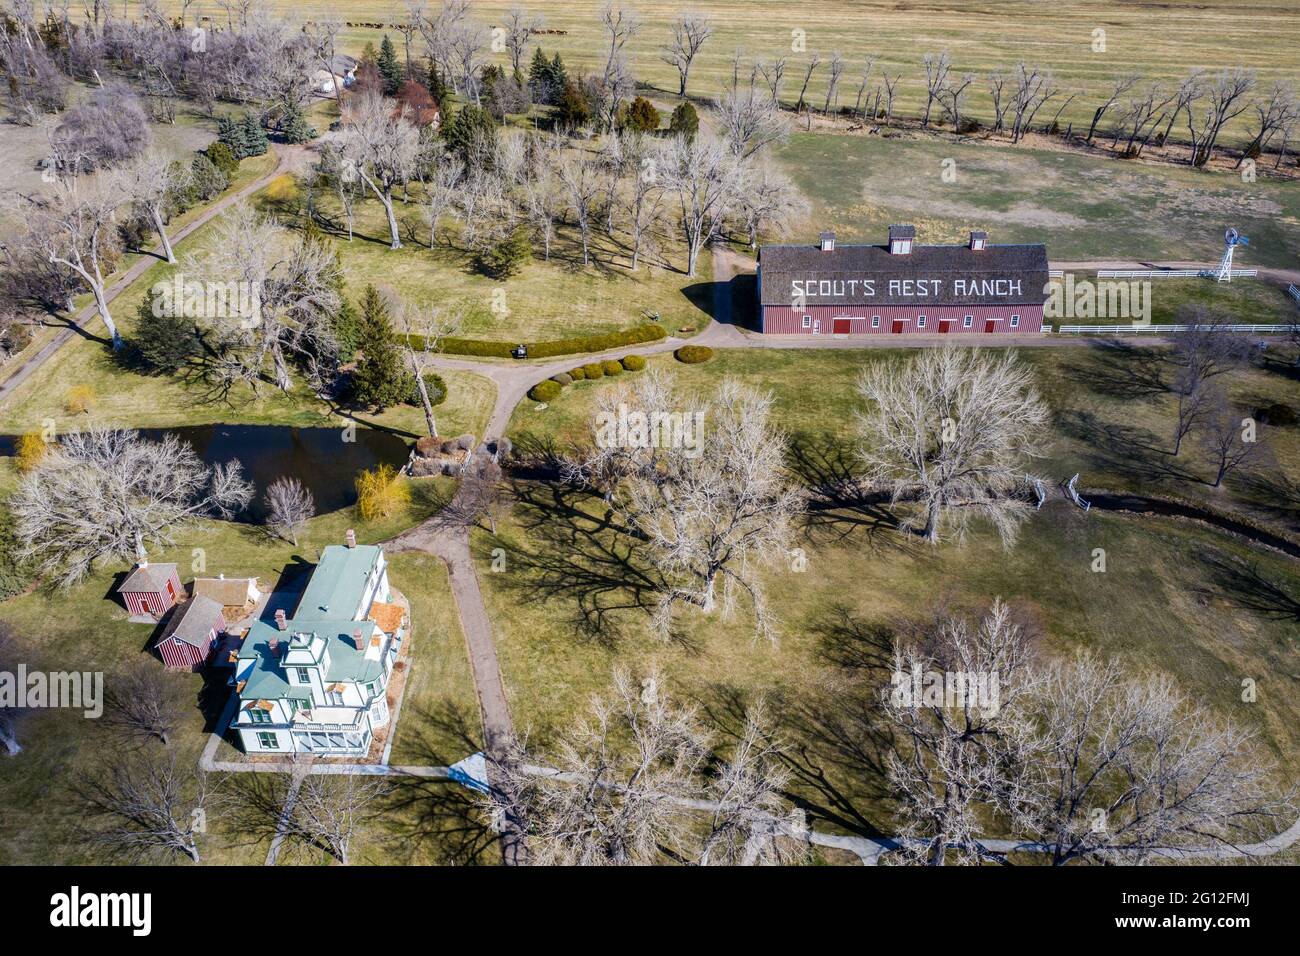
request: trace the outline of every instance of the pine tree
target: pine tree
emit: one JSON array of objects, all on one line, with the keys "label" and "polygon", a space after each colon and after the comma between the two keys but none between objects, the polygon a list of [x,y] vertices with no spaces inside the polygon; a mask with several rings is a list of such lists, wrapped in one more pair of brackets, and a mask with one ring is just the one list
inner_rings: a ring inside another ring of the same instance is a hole
[{"label": "pine tree", "polygon": [[528,84],[535,100],[545,103],[552,103],[554,99],[553,92],[550,88],[550,78],[551,66],[540,47],[535,48],[528,72]]},{"label": "pine tree", "polygon": [[245,156],[256,156],[265,154],[269,148],[269,143],[265,131],[256,117],[251,113],[246,113],[243,120],[243,134],[246,152]]},{"label": "pine tree", "polygon": [[221,117],[218,122],[218,141],[225,144],[229,149],[235,160],[240,160],[249,155],[245,124],[228,117]]},{"label": "pine tree", "polygon": [[426,87],[439,107],[445,102],[448,88],[442,77],[436,62],[430,57]]},{"label": "pine tree", "polygon": [[675,108],[671,116],[669,128],[674,134],[683,135],[689,139],[695,136],[699,128],[699,118],[695,107],[689,102],[683,102]]},{"label": "pine tree", "polygon": [[360,405],[366,405],[381,409],[403,402],[410,395],[411,386],[394,333],[387,305],[374,287],[368,285],[362,295],[358,346],[362,354],[353,377],[353,401]]},{"label": "pine tree", "polygon": [[315,137],[316,132],[307,121],[305,115],[300,106],[295,103],[291,103],[287,106],[282,119],[281,130],[286,142],[292,144],[303,143]]},{"label": "pine tree", "polygon": [[382,40],[376,64],[383,82],[383,91],[385,95],[394,95],[401,84],[403,78],[401,65],[398,60],[394,45],[387,34],[383,34]]},{"label": "pine tree", "polygon": [[592,113],[589,103],[584,93],[574,83],[570,82],[565,85],[557,104],[556,118],[562,128],[576,130],[585,126],[591,121]]},{"label": "pine tree", "polygon": [[552,92],[552,96],[558,98],[561,93],[569,84],[569,78],[566,69],[558,50],[548,68],[548,79]]}]

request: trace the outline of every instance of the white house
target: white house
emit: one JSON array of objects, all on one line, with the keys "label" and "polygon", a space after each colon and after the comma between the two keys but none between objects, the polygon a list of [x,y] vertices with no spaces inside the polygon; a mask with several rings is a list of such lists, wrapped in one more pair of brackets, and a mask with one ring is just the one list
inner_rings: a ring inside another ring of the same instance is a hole
[{"label": "white house", "polygon": [[315,92],[333,97],[336,92],[336,82],[339,90],[349,88],[355,81],[355,75],[359,62],[352,57],[340,54],[333,57],[330,63],[330,69],[318,68],[311,73],[311,81]]},{"label": "white house", "polygon": [[259,620],[251,628],[240,649],[232,678],[239,701],[233,725],[247,753],[303,753],[333,755],[364,755],[376,730],[389,722],[386,690],[407,623],[401,606],[391,603],[386,561],[380,546],[357,546],[353,531],[347,532],[347,545],[326,547],[291,618],[279,609],[272,620]]}]

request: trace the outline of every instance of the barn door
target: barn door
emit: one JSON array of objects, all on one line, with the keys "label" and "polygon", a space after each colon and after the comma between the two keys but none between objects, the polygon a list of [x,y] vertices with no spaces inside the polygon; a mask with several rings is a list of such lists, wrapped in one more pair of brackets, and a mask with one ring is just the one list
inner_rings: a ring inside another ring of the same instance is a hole
[{"label": "barn door", "polygon": [[905,329],[905,320],[893,320],[892,325],[892,333],[903,333]]},{"label": "barn door", "polygon": [[951,332],[954,326],[954,325],[952,320],[940,320],[939,331],[940,334],[946,334]]},{"label": "barn door", "polygon": [[821,334],[821,319],[813,319],[813,334]]},{"label": "barn door", "polygon": [[996,331],[996,321],[991,319],[986,321],[984,331],[987,333],[991,333]]},{"label": "barn door", "polygon": [[833,318],[833,333],[838,335],[841,334],[849,334],[851,330],[851,319],[847,318]]}]

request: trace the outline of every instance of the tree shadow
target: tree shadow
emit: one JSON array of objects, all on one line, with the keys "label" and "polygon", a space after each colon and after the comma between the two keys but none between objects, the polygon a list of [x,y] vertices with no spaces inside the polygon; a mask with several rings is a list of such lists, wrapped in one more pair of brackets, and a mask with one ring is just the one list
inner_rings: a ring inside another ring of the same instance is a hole
[{"label": "tree shadow", "polygon": [[1073,438],[1086,450],[1083,454],[1092,469],[1114,473],[1145,482],[1159,483],[1168,481],[1201,482],[1201,477],[1180,466],[1149,430],[1104,420],[1095,412],[1084,409],[1070,409],[1057,414],[1057,424],[1061,431]]},{"label": "tree shadow", "polygon": [[1136,399],[1161,395],[1169,391],[1164,376],[1170,365],[1167,354],[1159,348],[1114,340],[1095,340],[1089,342],[1085,361],[1064,361],[1061,366],[1076,384],[1102,395],[1115,398]]},{"label": "tree shadow", "polygon": [[[1294,594],[1282,583],[1269,577],[1256,562],[1249,563],[1212,551],[1201,556],[1201,563],[1210,570],[1213,582],[1226,593],[1225,600],[1236,607],[1254,612],[1268,619],[1300,622],[1300,594]],[[1208,589],[1197,589],[1202,592],[1214,596]]]},{"label": "tree shadow", "polygon": [[821,437],[814,439],[798,438],[790,443],[788,465],[795,478],[811,492],[804,518],[805,529],[813,540],[839,541],[864,530],[871,547],[907,551],[913,546],[902,534],[899,518],[888,507],[890,495],[869,491],[864,488],[851,454],[842,443],[829,438]]}]

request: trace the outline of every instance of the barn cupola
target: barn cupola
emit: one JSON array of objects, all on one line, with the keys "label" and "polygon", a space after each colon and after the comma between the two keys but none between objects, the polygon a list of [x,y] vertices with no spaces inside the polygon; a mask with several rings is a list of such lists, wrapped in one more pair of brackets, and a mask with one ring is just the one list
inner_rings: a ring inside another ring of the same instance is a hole
[{"label": "barn cupola", "polygon": [[972,231],[970,234],[970,249],[973,251],[981,251],[985,249],[987,238],[987,233],[982,231]]},{"label": "barn cupola", "polygon": [[890,225],[889,230],[889,251],[891,255],[905,255],[911,253],[915,235],[915,227],[911,225]]},{"label": "barn cupola", "polygon": [[825,231],[820,234],[820,251],[825,252],[834,251],[835,247],[835,233],[832,231]]}]

